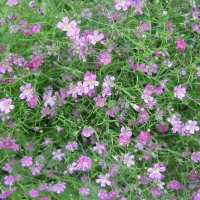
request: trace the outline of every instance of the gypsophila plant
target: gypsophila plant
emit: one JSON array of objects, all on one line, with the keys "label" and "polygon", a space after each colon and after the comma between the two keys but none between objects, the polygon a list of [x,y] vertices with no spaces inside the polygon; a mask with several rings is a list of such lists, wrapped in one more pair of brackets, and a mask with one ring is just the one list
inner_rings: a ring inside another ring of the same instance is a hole
[{"label": "gypsophila plant", "polygon": [[200,2],[196,0],[89,0],[76,1],[67,0],[0,0],[0,144],[0,199],[15,200],[19,199],[54,200],[200,200],[200,52]]}]

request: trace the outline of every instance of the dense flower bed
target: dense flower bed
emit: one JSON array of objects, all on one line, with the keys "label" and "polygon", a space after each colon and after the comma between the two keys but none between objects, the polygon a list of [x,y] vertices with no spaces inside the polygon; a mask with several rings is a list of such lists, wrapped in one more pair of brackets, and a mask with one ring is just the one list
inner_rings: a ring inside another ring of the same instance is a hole
[{"label": "dense flower bed", "polygon": [[194,0],[97,0],[91,1],[43,0],[39,1],[15,0],[1,0],[0,5],[0,114],[1,121],[0,146],[0,199],[73,200],[77,199],[106,200],[116,199],[123,200],[182,200],[200,200],[200,113],[199,109],[200,99],[199,87],[200,73],[200,4]]}]

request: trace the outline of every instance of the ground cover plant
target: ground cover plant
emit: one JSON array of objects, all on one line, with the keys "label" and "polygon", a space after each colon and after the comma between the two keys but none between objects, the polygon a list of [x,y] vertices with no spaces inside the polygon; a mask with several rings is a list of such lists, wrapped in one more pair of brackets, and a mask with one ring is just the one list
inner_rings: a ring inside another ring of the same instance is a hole
[{"label": "ground cover plant", "polygon": [[200,113],[199,109],[200,99],[200,2],[192,0],[84,0],[80,1],[54,0],[29,1],[25,0],[1,0],[0,5],[0,142],[0,199],[71,200],[155,200],[200,200]]}]

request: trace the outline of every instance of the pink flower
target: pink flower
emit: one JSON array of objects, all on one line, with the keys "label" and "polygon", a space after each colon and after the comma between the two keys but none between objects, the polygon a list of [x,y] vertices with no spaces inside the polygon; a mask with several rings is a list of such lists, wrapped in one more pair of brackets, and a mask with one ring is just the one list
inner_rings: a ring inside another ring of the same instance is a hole
[{"label": "pink flower", "polygon": [[167,189],[180,190],[182,190],[182,186],[180,184],[177,180],[174,180],[167,185]]},{"label": "pink flower", "polygon": [[78,143],[75,141],[71,141],[73,142],[68,142],[66,146],[65,147],[66,150],[73,151],[78,148]]},{"label": "pink flower", "polygon": [[71,173],[72,175],[73,171],[77,170],[77,166],[76,168],[77,164],[78,163],[74,162],[73,163],[68,165],[67,168],[70,175]]},{"label": "pink flower", "polygon": [[109,53],[101,53],[100,56],[100,62],[104,64],[105,65],[109,64],[111,62],[111,58]]},{"label": "pink flower", "polygon": [[76,90],[78,94],[82,96],[84,94],[88,94],[89,90],[89,87],[84,84],[80,81],[78,82],[77,83]]},{"label": "pink flower", "polygon": [[39,194],[39,190],[38,190],[34,188],[30,190],[29,193],[31,197],[37,197]]},{"label": "pink flower", "polygon": [[123,11],[126,11],[131,4],[131,1],[129,0],[115,0],[116,5],[115,6],[116,10],[120,10],[123,9]]},{"label": "pink flower", "polygon": [[36,8],[35,1],[31,1],[29,4],[29,7],[33,9],[35,9]]},{"label": "pink flower", "polygon": [[104,79],[103,85],[102,83],[103,88],[112,87],[114,87],[114,83],[115,77],[113,76],[106,75]]},{"label": "pink flower", "polygon": [[90,193],[90,189],[88,188],[82,187],[84,188],[79,188],[79,194],[84,195],[88,195]]},{"label": "pink flower", "polygon": [[129,152],[125,154],[124,153],[123,159],[124,157],[123,163],[128,167],[130,167],[136,163],[133,161],[134,156],[129,154],[132,154]]},{"label": "pink flower", "polygon": [[99,34],[98,30],[93,30],[95,31],[91,34],[89,34],[87,38],[91,41],[89,42],[94,45],[99,42],[104,38],[104,35],[101,33]]},{"label": "pink flower", "polygon": [[57,24],[57,28],[61,29],[63,31],[70,31],[70,29],[72,29],[77,26],[77,24],[75,20],[74,20],[69,23],[69,18],[67,17],[63,17],[62,20],[62,22],[58,22]]},{"label": "pink flower", "polygon": [[7,5],[11,7],[16,5],[21,1],[19,0],[8,0],[6,3]]},{"label": "pink flower", "polygon": [[92,163],[90,158],[86,156],[82,156],[77,160],[78,166],[77,164],[77,169],[79,169],[85,171],[88,169],[90,169],[92,167]]},{"label": "pink flower", "polygon": [[[113,191],[112,189],[109,193],[109,197],[112,199],[114,199],[118,196],[119,192],[115,189]],[[125,197],[124,200],[126,200]],[[123,200],[122,198],[121,200]]]},{"label": "pink flower", "polygon": [[186,46],[185,41],[182,39],[178,38],[176,42],[176,48],[179,50],[185,50]]},{"label": "pink flower", "polygon": [[92,136],[94,132],[93,133],[92,127],[89,126],[89,127],[84,126],[83,131],[82,129],[82,134],[84,137],[88,137]]},{"label": "pink flower", "polygon": [[1,193],[0,196],[1,199],[5,199],[6,198],[12,194],[17,190],[17,187],[12,188],[14,189],[8,189]]},{"label": "pink flower", "polygon": [[0,108],[1,112],[6,113],[4,114],[8,114],[13,108],[14,110],[14,105],[11,105],[12,101],[12,99],[8,98],[10,99],[3,98],[5,99],[0,99]]},{"label": "pink flower", "polygon": [[102,107],[105,105],[106,100],[107,99],[101,96],[102,95],[97,95],[97,97],[94,97],[94,99],[95,103],[96,101],[95,106]]},{"label": "pink flower", "polygon": [[66,187],[66,183],[59,180],[54,186],[53,185],[52,191],[57,193],[58,194],[59,194],[64,191],[64,190]]},{"label": "pink flower", "polygon": [[132,135],[132,131],[129,129],[127,129],[123,126],[121,129],[121,134],[119,135],[127,135],[129,137],[133,136]]},{"label": "pink flower", "polygon": [[196,132],[194,131],[199,131],[199,126],[197,125],[197,121],[188,120],[185,126],[186,130],[187,130],[191,133],[189,134],[193,134]]},{"label": "pink flower", "polygon": [[37,94],[35,97],[34,95],[31,99],[27,100],[27,105],[31,108],[35,108],[33,107],[37,106],[38,102],[38,97],[39,97]]},{"label": "pink flower", "polygon": [[96,145],[97,146],[93,147],[94,152],[97,151],[99,155],[102,155],[105,151],[106,153],[106,147],[104,145],[97,142],[96,141]]},{"label": "pink flower", "polygon": [[200,189],[198,189],[198,190],[194,195],[194,196],[193,200],[200,200]]},{"label": "pink flower", "polygon": [[98,179],[96,179],[96,183],[101,183],[101,187],[106,187],[106,185],[112,186],[111,185],[111,181],[110,181],[107,179],[111,176],[109,174],[105,174],[105,175],[100,174],[98,177],[100,178]]},{"label": "pink flower", "polygon": [[15,180],[16,180],[14,176],[10,175],[9,176],[5,176],[4,178],[5,182],[4,181],[5,185],[9,185],[12,186]]},{"label": "pink flower", "polygon": [[186,92],[186,88],[184,87],[182,87],[181,83],[180,85],[175,87],[174,90],[174,96],[180,99],[183,99],[185,96]]},{"label": "pink flower", "polygon": [[53,107],[56,101],[56,97],[54,96],[52,96],[52,92],[50,90],[48,93],[44,93],[43,99],[45,100],[44,105],[46,108],[49,104],[52,108],[52,105]]},{"label": "pink flower", "polygon": [[22,166],[24,167],[28,166],[27,167],[32,165],[33,164],[32,159],[32,157],[26,156],[25,155],[23,159],[21,159]]},{"label": "pink flower", "polygon": [[94,87],[99,85],[99,83],[100,82],[96,81],[96,75],[91,73],[92,72],[87,71],[84,75],[84,81],[83,85],[89,87],[89,89],[94,89]]},{"label": "pink flower", "polygon": [[108,196],[107,191],[105,190],[99,190],[98,193],[98,197],[102,200],[107,200]]},{"label": "pink flower", "polygon": [[200,152],[193,152],[191,155],[191,160],[196,163],[200,162]]},{"label": "pink flower", "polygon": [[50,199],[46,196],[44,196],[39,200],[48,200]]},{"label": "pink flower", "polygon": [[130,141],[130,137],[126,135],[121,134],[119,137],[118,141],[119,145],[125,146],[129,145]]},{"label": "pink flower", "polygon": [[165,167],[160,167],[158,163],[154,164],[153,163],[153,168],[148,168],[149,178],[155,180],[155,179],[159,179],[160,180],[162,178],[162,174],[159,172],[164,172],[165,171]]},{"label": "pink flower", "polygon": [[31,87],[31,83],[26,84],[25,86],[21,86],[20,89],[21,93],[22,92],[19,97],[20,99],[24,99],[27,98],[27,100],[32,99],[34,95],[34,91]]},{"label": "pink flower", "polygon": [[11,72],[12,70],[11,65],[12,67],[12,63],[6,60],[2,60],[4,61],[0,62],[0,72],[5,73],[7,72],[5,71]]},{"label": "pink flower", "polygon": [[194,181],[195,179],[196,181],[197,173],[195,170],[191,170],[190,174],[189,175],[189,179]]},{"label": "pink flower", "polygon": [[147,131],[142,130],[138,136],[138,140],[141,142],[142,142],[146,143],[151,136],[149,132]]},{"label": "pink flower", "polygon": [[53,158],[54,160],[58,159],[56,160],[60,161],[63,159],[61,158],[65,156],[65,154],[61,152],[61,149],[57,149],[59,150],[52,152]]}]

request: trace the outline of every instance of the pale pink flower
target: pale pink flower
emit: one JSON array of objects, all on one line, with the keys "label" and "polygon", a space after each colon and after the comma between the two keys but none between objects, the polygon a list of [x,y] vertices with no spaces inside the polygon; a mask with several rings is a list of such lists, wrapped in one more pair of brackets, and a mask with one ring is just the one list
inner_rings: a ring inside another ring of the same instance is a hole
[{"label": "pale pink flower", "polygon": [[185,97],[186,93],[186,89],[184,86],[183,88],[181,84],[177,86],[174,88],[174,96],[180,99],[183,99]]}]

